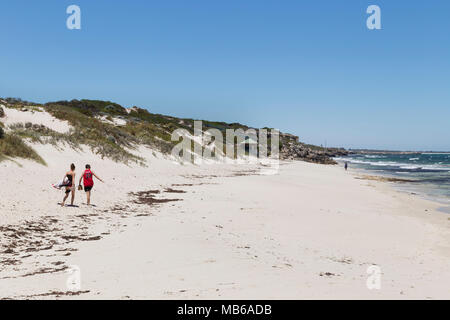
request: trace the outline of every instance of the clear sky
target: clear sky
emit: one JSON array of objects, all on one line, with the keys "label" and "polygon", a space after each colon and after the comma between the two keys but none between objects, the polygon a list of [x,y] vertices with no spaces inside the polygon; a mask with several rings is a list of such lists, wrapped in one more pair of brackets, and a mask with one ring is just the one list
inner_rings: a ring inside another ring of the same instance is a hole
[{"label": "clear sky", "polygon": [[[242,123],[257,127],[271,126],[300,136],[301,141],[332,146],[402,149],[450,150],[450,0],[415,1],[349,0],[308,1],[262,0],[166,0],[162,1],[136,0],[41,0],[2,0],[0,4],[0,97],[12,96],[39,102],[79,98],[106,99],[128,106],[146,107],[152,112],[184,117]],[[81,7],[81,30],[67,30],[66,25],[66,9],[71,3]],[[380,6],[382,30],[368,30],[366,26],[366,8],[372,4]]]}]

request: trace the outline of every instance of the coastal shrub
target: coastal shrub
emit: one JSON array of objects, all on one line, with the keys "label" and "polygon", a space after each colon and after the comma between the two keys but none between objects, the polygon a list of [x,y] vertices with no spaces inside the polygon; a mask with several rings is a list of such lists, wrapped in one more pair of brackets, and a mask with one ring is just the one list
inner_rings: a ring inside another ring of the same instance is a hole
[{"label": "coastal shrub", "polygon": [[0,107],[0,118],[4,117],[5,115],[5,113],[2,107]]},{"label": "coastal shrub", "polygon": [[5,133],[2,127],[0,127],[0,139],[4,138]]},{"label": "coastal shrub", "polygon": [[30,139],[31,142],[36,143],[46,144],[50,144],[57,147],[62,143],[66,143],[72,148],[76,150],[80,148],[79,144],[75,139],[73,135],[69,133],[60,133],[53,130],[43,125],[32,124],[31,126],[21,123],[16,123],[9,126],[9,127],[13,134],[22,138]]},{"label": "coastal shrub", "polygon": [[94,100],[90,100],[85,99],[81,100],[61,101],[47,103],[46,106],[64,106],[69,108],[74,109],[83,114],[90,116],[100,113],[104,112],[113,115],[127,115],[126,109],[119,104],[108,101]]},{"label": "coastal shrub", "polygon": [[[51,143],[57,145],[61,142],[67,143],[73,148],[77,148],[81,145],[88,145],[93,153],[120,162],[133,162],[142,163],[143,159],[131,153],[140,145],[145,145],[158,150],[163,153],[170,153],[172,149],[178,142],[170,140],[172,132],[177,129],[184,129],[193,134],[193,119],[179,118],[152,113],[145,109],[134,107],[128,110],[118,104],[108,101],[82,99],[82,100],[61,101],[48,103],[41,107],[58,119],[69,122],[73,128],[69,133],[63,134],[52,131],[50,129],[38,128],[31,124],[24,125],[27,130],[17,127],[12,132],[20,137],[30,139],[34,142],[45,143]],[[279,150],[282,157],[288,156],[314,161],[324,162],[328,157],[329,149],[300,143],[296,137],[288,134],[280,134]],[[216,121],[202,121],[203,130],[218,129],[225,135],[226,129],[242,129],[246,131],[250,127],[237,123],[228,123]],[[125,120],[126,125],[116,126],[110,123],[115,118]],[[271,136],[268,136],[268,154],[272,155],[271,144]],[[110,122],[102,122],[99,118],[106,119]],[[237,140],[233,143],[236,147]]]},{"label": "coastal shrub", "polygon": [[0,141],[0,156],[16,157],[33,160],[41,164],[46,165],[45,161],[37,154],[35,150],[30,147],[19,137],[15,135],[5,134],[3,138]]},{"label": "coastal shrub", "polygon": [[17,98],[9,97],[7,98],[2,98],[3,101],[8,105],[22,105],[20,106],[29,105],[38,105],[38,103],[33,102],[20,99],[22,98]]},{"label": "coastal shrub", "polygon": [[[79,108],[75,109],[66,105],[46,104],[46,110],[56,118],[67,121],[72,125],[74,129],[63,137],[59,137],[65,141],[69,141],[71,145],[88,145],[94,153],[99,155],[103,158],[109,158],[114,161],[128,163],[128,162],[143,163],[144,159],[131,153],[128,149],[135,149],[139,141],[138,139],[127,132],[111,124],[104,123],[92,116],[88,115]],[[88,112],[92,112],[103,105],[98,103],[82,105],[89,107]],[[110,109],[114,108],[115,112],[119,112],[119,106],[115,106],[109,103],[106,107]]]}]

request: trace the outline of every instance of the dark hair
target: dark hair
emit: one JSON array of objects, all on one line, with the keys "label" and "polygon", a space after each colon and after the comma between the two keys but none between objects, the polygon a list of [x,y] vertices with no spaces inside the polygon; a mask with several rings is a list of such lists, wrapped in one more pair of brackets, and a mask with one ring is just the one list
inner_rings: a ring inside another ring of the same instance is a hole
[{"label": "dark hair", "polygon": [[85,167],[87,168],[85,169],[90,169],[92,167],[88,164],[87,163]]},{"label": "dark hair", "polygon": [[75,170],[75,165],[72,163],[70,167],[72,171]]}]

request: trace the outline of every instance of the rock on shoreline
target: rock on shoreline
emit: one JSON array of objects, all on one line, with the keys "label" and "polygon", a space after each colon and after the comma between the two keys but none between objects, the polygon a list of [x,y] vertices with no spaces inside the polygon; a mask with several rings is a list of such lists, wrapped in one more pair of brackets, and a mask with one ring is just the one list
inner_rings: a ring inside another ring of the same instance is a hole
[{"label": "rock on shoreline", "polygon": [[280,155],[281,159],[288,160],[299,160],[316,163],[325,164],[338,164],[332,157],[343,156],[348,155],[348,151],[342,148],[326,148],[310,145],[305,144],[298,141],[298,137],[291,135],[281,134],[280,138],[281,142],[281,146]]}]

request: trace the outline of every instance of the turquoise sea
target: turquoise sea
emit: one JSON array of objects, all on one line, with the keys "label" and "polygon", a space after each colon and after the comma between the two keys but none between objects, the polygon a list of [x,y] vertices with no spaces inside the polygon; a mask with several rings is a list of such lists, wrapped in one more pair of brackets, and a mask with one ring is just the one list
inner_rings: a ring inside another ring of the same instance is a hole
[{"label": "turquoise sea", "polygon": [[412,180],[412,182],[404,183],[396,183],[397,187],[405,191],[417,193],[437,201],[450,205],[450,153],[426,153],[404,154],[380,154],[354,154],[344,157],[334,158],[339,162],[348,162],[349,168],[356,168],[365,170],[370,174],[387,176]]}]

